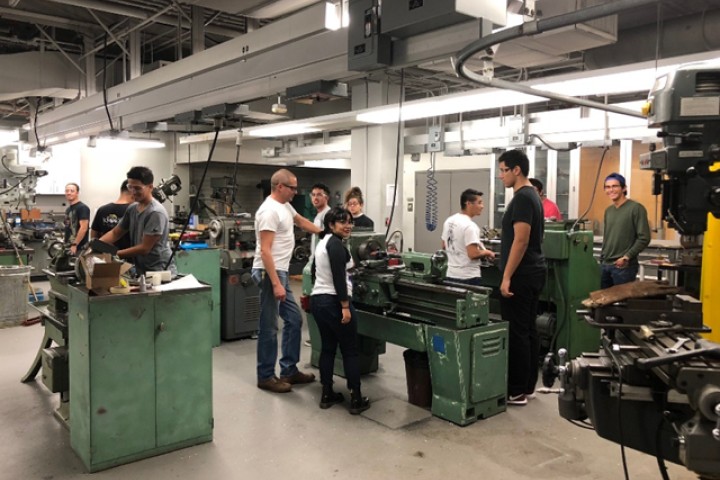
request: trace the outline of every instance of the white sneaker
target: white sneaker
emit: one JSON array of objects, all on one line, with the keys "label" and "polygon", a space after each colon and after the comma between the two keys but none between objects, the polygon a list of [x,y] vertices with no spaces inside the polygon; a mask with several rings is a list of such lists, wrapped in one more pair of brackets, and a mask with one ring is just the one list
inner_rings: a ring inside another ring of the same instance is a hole
[{"label": "white sneaker", "polygon": [[523,406],[527,405],[528,402],[527,397],[525,394],[521,394],[513,396],[508,396],[507,401],[507,405]]}]

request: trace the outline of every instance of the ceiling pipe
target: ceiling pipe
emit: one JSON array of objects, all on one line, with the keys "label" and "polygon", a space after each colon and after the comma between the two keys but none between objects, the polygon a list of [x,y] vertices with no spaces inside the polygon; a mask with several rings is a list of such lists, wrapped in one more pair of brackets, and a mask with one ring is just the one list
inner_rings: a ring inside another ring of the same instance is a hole
[{"label": "ceiling pipe", "polygon": [[[49,0],[55,3],[82,8],[86,8],[107,13],[144,20],[153,15],[145,10],[135,8],[110,5],[104,2],[97,0]],[[207,33],[225,36],[225,37],[234,38],[242,35],[242,32],[215,26],[207,26],[205,29]],[[155,22],[175,27],[179,26],[177,17],[164,15],[156,18]],[[185,29],[191,29],[191,24],[186,20],[181,20],[180,25]]]},{"label": "ceiling pipe", "polygon": [[[603,4],[547,18],[524,23],[483,37],[469,44],[456,54],[453,58],[454,69],[457,75],[483,85],[507,89],[556,100],[575,105],[584,106],[621,114],[644,118],[639,112],[582,99],[536,89],[478,74],[466,67],[465,63],[478,53],[487,54],[494,46],[520,37],[533,35],[584,22],[621,13],[627,10],[651,4],[656,4],[659,0],[619,0],[610,4]],[[492,54],[487,55],[491,59]]]}]

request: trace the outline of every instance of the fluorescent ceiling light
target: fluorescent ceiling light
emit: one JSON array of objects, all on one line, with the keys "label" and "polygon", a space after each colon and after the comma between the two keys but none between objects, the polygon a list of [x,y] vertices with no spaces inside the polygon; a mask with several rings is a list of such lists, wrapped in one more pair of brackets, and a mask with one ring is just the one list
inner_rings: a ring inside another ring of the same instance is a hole
[{"label": "fluorescent ceiling light", "polygon": [[[97,137],[95,144],[98,148],[112,148],[135,149],[149,149],[164,148],[166,143],[158,139],[148,138],[136,138],[130,137],[128,132],[124,131],[118,133]],[[88,141],[87,146],[92,148],[92,141]]]},{"label": "fluorescent ceiling light", "polygon": [[166,144],[160,140],[154,139],[140,139],[130,138],[126,139],[114,138],[97,138],[97,148],[117,148],[140,149],[147,149],[164,148]]},{"label": "fluorescent ceiling light", "polygon": [[316,128],[307,123],[287,123],[285,124],[277,124],[259,127],[254,127],[246,129],[245,131],[249,136],[258,137],[278,137],[298,135],[322,131],[318,128]]},{"label": "fluorescent ceiling light", "polygon": [[[546,101],[546,98],[500,89],[483,89],[479,91],[433,98],[404,103],[400,120],[404,121],[458,113],[534,103]],[[357,121],[380,124],[398,122],[398,105],[388,107],[380,107],[357,115]]]},{"label": "fluorescent ceiling light", "polygon": [[349,19],[347,3],[342,1],[335,4],[328,2],[325,5],[326,10],[325,21],[325,27],[329,30],[337,30],[343,27],[347,27],[349,24]]},{"label": "fluorescent ceiling light", "polygon": [[572,96],[601,95],[608,94],[608,95],[641,91],[649,91],[654,83],[656,78],[676,68],[679,65],[675,65],[656,69],[651,68],[634,71],[602,75],[586,78],[535,85],[531,88]]}]

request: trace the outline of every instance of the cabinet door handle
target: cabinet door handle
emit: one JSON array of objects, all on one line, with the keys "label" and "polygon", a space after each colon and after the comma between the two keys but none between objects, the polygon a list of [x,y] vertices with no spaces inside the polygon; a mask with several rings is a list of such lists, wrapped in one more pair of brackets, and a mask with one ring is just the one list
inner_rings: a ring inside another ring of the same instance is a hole
[{"label": "cabinet door handle", "polygon": [[162,322],[157,326],[158,331],[162,332],[166,330],[165,324],[166,323]]}]

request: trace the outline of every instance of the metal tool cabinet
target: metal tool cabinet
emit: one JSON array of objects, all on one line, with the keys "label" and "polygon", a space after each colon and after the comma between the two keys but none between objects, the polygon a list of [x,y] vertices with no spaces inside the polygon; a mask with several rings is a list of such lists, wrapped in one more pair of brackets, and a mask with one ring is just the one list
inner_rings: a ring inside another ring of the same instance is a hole
[{"label": "metal tool cabinet", "polygon": [[211,289],[207,285],[198,288],[165,292],[133,293],[125,295],[91,296],[84,287],[70,287],[69,327],[72,332],[70,343],[70,427],[71,445],[90,472],[101,470],[147,457],[212,440],[213,423],[212,400]]}]

